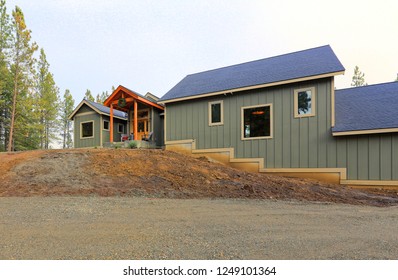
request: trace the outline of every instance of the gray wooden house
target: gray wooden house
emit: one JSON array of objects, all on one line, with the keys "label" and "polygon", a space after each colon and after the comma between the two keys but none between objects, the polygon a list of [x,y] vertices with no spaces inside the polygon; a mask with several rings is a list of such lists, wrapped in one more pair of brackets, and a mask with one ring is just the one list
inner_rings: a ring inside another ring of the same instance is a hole
[{"label": "gray wooden house", "polygon": [[[110,143],[110,108],[98,103],[83,99],[68,118],[74,121],[74,148],[97,147],[101,147],[106,143]],[[126,134],[127,130],[128,117],[126,113],[122,111],[114,110],[114,116],[113,134],[120,141],[123,134]]]},{"label": "gray wooden house", "polygon": [[144,96],[122,86],[119,86],[107,99],[103,105],[87,100],[83,100],[68,118],[74,121],[74,148],[91,147],[102,147],[110,143],[121,142],[127,140],[132,140],[150,142],[152,147],[162,147],[164,144],[163,132],[164,114],[162,105],[157,104],[157,97],[152,94],[148,93]]},{"label": "gray wooden house", "polygon": [[398,83],[386,84],[335,91],[334,76],[344,74],[345,70],[329,45],[274,57],[189,75],[183,79],[161,98],[158,102],[165,105],[165,143],[167,149],[210,158],[238,168],[267,173],[316,178],[350,185],[398,185],[398,121],[396,112],[398,108]]}]

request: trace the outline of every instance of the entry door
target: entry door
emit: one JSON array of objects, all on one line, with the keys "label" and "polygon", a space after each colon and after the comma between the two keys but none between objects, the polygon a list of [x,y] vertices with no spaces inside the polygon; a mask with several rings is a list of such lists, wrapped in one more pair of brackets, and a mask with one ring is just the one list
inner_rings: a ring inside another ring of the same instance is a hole
[{"label": "entry door", "polygon": [[148,120],[144,119],[145,120],[138,120],[137,127],[138,127],[138,131],[137,136],[138,134],[138,140],[140,140],[144,137],[148,137],[149,132],[148,131]]}]

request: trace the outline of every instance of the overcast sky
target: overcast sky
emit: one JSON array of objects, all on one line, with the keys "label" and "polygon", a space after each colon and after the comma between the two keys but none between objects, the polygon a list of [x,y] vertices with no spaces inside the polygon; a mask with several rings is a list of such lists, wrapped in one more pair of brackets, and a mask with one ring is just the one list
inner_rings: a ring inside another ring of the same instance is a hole
[{"label": "overcast sky", "polygon": [[398,72],[398,0],[363,1],[341,0],[325,1],[315,0],[285,1],[225,0],[221,1],[213,0],[148,1],[142,0],[6,0],[9,14],[16,4],[23,10],[28,28],[32,30],[32,37],[46,52],[50,67],[63,96],[65,89],[70,89],[77,103],[83,98],[86,89],[90,89],[94,96],[119,84],[143,94],[150,92],[160,97],[187,75],[198,72],[329,44],[346,69],[346,75],[336,77],[336,88],[349,87],[354,68],[357,64],[365,74],[366,83],[370,84],[394,81]]}]

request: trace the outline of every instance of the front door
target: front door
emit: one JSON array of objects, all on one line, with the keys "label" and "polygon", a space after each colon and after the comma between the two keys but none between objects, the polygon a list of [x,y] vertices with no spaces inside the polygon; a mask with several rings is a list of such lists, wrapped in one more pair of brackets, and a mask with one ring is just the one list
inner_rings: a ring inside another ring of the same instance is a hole
[{"label": "front door", "polygon": [[148,120],[146,119],[141,119],[143,120],[138,120],[137,126],[138,128],[138,140],[140,140],[144,137],[148,137],[149,132],[148,131]]}]

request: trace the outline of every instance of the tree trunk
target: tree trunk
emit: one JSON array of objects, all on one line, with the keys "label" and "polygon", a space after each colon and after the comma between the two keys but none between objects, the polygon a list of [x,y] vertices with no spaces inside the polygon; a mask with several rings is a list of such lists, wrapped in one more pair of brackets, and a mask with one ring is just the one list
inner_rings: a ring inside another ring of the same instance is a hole
[{"label": "tree trunk", "polygon": [[16,69],[16,72],[14,82],[14,88],[13,99],[13,103],[11,117],[11,122],[10,127],[8,148],[7,151],[9,152],[13,151],[14,147],[13,146],[13,134],[15,118],[16,105],[17,91],[17,70],[19,69]]}]

